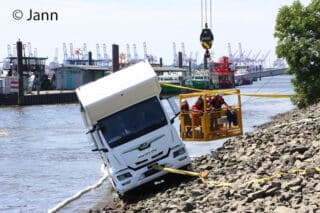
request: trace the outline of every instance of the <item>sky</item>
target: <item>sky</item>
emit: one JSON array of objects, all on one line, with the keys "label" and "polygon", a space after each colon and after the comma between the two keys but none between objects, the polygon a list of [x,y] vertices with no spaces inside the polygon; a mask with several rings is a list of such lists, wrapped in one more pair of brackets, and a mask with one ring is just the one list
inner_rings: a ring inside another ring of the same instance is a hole
[{"label": "sky", "polygon": [[[186,56],[197,56],[198,64],[204,53],[200,43],[199,38],[205,18],[205,13],[201,22],[201,0],[61,0],[9,0],[1,3],[0,14],[0,61],[8,55],[8,44],[12,46],[20,39],[25,44],[30,42],[32,49],[36,48],[38,57],[48,57],[47,63],[53,61],[57,47],[59,62],[63,60],[63,45],[65,41],[69,54],[69,44],[72,43],[74,49],[81,49],[86,42],[88,50],[93,51],[93,57],[96,58],[96,44],[100,44],[100,48],[102,53],[102,44],[107,44],[107,52],[110,57],[112,44],[118,44],[121,52],[126,53],[126,45],[129,44],[133,56],[133,44],[137,45],[138,58],[143,58],[144,52],[143,43],[146,42],[147,53],[163,59],[163,64],[168,65],[173,63],[173,41],[176,45],[176,51],[182,51],[182,42],[185,47]],[[252,51],[250,56],[254,56],[261,50],[260,57],[271,51],[266,61],[270,64],[276,58],[275,54],[276,40],[273,35],[277,13],[281,6],[293,4],[293,0],[212,0],[212,20],[210,20],[209,0],[207,0],[207,19],[215,38],[211,49],[215,60],[228,53],[228,44],[229,42],[233,53],[237,51],[240,42],[245,55]],[[49,14],[58,14],[51,20],[27,20],[32,9],[33,18],[37,19],[37,15],[45,12]],[[305,5],[309,4],[312,0],[299,0]],[[23,14],[22,19],[18,20],[21,16],[21,11]]]}]

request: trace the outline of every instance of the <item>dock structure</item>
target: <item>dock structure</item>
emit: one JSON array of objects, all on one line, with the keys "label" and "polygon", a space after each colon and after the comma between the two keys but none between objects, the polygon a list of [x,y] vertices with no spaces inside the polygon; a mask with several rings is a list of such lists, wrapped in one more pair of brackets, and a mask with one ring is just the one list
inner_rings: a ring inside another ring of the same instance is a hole
[{"label": "dock structure", "polygon": [[253,80],[260,79],[263,77],[268,77],[272,76],[281,75],[285,74],[286,68],[266,68],[266,69],[254,72],[248,72],[243,74],[235,75],[235,82],[237,86],[237,83],[244,79],[248,79],[252,82]]},{"label": "dock structure", "polygon": [[18,100],[18,95],[17,93],[7,94],[0,94],[0,106],[17,105],[38,105],[55,104],[76,103],[78,101],[75,93],[73,90],[67,91],[50,90],[48,91],[40,91],[40,94],[25,94],[23,99],[23,103],[19,103]]},{"label": "dock structure", "polygon": [[[48,58],[32,57],[23,57],[23,45],[20,39],[17,43],[17,57],[8,57],[10,64],[10,68],[7,75],[0,76],[0,106],[9,105],[34,105],[53,104],[74,103],[78,101],[74,90],[81,85],[94,81],[106,75],[110,74],[108,67],[97,66],[98,61],[92,59],[92,55],[89,51],[89,59],[81,60],[68,59],[66,64],[53,69],[55,73],[50,81],[45,73],[45,60]],[[33,81],[31,76],[35,76]]]}]

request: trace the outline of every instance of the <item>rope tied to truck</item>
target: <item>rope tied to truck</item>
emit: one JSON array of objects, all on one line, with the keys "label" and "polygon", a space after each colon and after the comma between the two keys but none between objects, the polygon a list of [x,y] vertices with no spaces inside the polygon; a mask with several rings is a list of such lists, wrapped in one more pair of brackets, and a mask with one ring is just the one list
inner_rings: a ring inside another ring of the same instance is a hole
[{"label": "rope tied to truck", "polygon": [[[209,176],[209,171],[205,170],[201,172],[196,172],[184,170],[165,167],[157,165],[155,165],[151,168],[161,171],[163,171],[169,173],[177,174],[196,177],[200,178],[202,182],[208,185],[216,187],[234,187],[235,183],[228,182],[218,181],[207,180]],[[273,174],[273,175],[260,178],[255,178],[251,180],[242,183],[242,185],[247,185],[247,184],[264,182],[271,181],[274,179],[283,177],[287,176],[291,174],[294,175],[298,174],[303,173],[307,174],[320,173],[320,167],[314,167],[316,168],[298,169],[291,170],[287,172],[282,172]]]}]

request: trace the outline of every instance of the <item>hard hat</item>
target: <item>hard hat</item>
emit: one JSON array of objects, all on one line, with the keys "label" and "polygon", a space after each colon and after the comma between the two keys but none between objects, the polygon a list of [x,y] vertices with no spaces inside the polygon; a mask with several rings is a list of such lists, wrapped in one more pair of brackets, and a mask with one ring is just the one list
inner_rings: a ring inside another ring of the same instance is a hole
[{"label": "hard hat", "polygon": [[182,103],[187,103],[187,100],[186,99],[182,99]]},{"label": "hard hat", "polygon": [[218,92],[220,93],[217,93],[218,96],[222,96],[222,93]]}]

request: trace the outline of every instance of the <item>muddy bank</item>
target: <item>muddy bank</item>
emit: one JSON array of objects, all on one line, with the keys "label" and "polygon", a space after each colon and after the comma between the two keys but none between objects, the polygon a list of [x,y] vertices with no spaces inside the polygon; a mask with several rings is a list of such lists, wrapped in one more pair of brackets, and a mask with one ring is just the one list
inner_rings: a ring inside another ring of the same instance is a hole
[{"label": "muddy bank", "polygon": [[[109,205],[100,211],[111,212],[213,212],[283,212],[287,213],[294,212],[320,212],[320,171],[314,168],[320,167],[320,103],[302,110],[296,109],[284,114],[275,117],[273,122],[261,126],[255,131],[225,142],[223,146],[210,154],[195,158],[192,166],[194,171],[209,170],[208,183],[205,183],[198,178],[192,178],[159,187],[146,194],[139,192],[113,206]],[[218,181],[223,182],[225,186],[214,186],[211,181]]]}]

